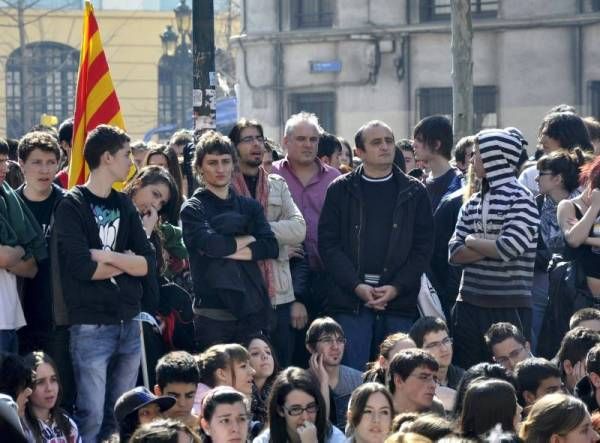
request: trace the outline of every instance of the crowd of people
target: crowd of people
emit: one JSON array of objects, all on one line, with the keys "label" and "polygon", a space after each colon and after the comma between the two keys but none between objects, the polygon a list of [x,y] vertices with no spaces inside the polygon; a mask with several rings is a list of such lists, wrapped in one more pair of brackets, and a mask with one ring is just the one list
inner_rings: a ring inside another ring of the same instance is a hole
[{"label": "crowd of people", "polygon": [[358,128],[353,143],[323,131],[315,114],[302,112],[287,119],[281,145],[267,138],[259,121],[240,119],[227,136],[215,131],[178,131],[164,145],[132,141],[122,129],[100,124],[87,135],[83,154],[90,174],[85,183],[68,189],[73,121],[67,120],[57,129],[38,125],[20,139],[0,142],[0,441],[45,443],[150,442],[357,443],[511,441],[564,443],[597,442],[600,428],[600,122],[579,116],[571,106],[559,105],[543,117],[534,154],[530,158],[525,137],[517,127],[486,129],[455,142],[450,121],[444,116],[428,116],[417,124],[409,138],[398,140],[389,124],[375,119]]}]

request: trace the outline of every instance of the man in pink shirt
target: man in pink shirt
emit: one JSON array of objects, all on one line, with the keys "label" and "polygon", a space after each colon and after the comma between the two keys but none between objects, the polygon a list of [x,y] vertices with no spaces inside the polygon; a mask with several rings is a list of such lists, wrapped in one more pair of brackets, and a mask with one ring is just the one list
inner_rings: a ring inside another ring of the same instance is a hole
[{"label": "man in pink shirt", "polygon": [[299,250],[295,254],[303,255],[308,261],[310,267],[309,292],[310,305],[307,307],[313,318],[321,309],[319,291],[314,284],[323,281],[320,275],[324,270],[318,253],[317,240],[318,222],[328,186],[340,174],[338,170],[323,163],[317,158],[318,145],[320,136],[324,132],[319,123],[317,116],[311,113],[301,112],[292,116],[287,120],[284,131],[283,146],[287,153],[284,159],[274,162],[272,172],[281,176],[285,179],[295,203],[300,210],[306,222],[306,238],[303,251]]}]

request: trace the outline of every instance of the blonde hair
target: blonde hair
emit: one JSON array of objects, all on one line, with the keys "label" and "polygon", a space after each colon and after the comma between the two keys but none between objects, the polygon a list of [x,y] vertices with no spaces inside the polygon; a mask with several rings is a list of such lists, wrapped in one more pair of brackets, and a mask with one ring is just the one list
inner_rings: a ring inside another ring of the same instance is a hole
[{"label": "blonde hair", "polygon": [[563,436],[574,429],[589,415],[585,404],[580,400],[574,397],[560,393],[555,393],[544,396],[534,404],[527,418],[521,425],[519,436],[525,443],[545,443],[550,440],[552,435],[557,434]]}]

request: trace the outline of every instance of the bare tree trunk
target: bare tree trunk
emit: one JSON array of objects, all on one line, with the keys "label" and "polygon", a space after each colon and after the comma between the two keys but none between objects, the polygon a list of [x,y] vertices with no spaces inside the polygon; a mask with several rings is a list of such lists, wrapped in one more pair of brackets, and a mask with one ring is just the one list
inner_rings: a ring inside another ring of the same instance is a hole
[{"label": "bare tree trunk", "polygon": [[30,83],[31,74],[30,69],[30,58],[26,47],[27,39],[25,25],[25,4],[24,0],[18,0],[17,5],[17,22],[19,38],[20,70],[19,69],[21,87],[20,102],[20,115],[21,131],[25,132],[29,130],[31,125],[31,121],[32,105],[31,100],[33,92]]},{"label": "bare tree trunk", "polygon": [[451,49],[452,53],[453,107],[453,124],[454,142],[465,136],[473,134],[473,87],[472,34],[471,9],[470,0],[451,0],[451,20],[452,38]]}]

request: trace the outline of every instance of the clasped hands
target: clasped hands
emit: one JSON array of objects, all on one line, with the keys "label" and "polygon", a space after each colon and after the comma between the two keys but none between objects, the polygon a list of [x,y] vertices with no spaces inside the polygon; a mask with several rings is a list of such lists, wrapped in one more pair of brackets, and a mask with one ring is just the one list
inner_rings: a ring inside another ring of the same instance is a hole
[{"label": "clasped hands", "polygon": [[386,309],[387,303],[394,299],[398,294],[397,289],[391,285],[386,285],[374,287],[365,283],[360,283],[354,290],[355,294],[362,300],[365,302],[365,306],[378,311],[382,311]]}]

